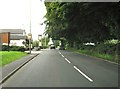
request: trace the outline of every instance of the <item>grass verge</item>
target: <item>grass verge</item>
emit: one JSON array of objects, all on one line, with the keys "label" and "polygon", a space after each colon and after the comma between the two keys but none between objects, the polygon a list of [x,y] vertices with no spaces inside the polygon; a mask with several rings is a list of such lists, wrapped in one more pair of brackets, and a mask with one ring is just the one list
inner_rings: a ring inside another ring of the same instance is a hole
[{"label": "grass verge", "polygon": [[6,51],[0,51],[1,58],[0,59],[0,67],[10,63],[16,60],[17,60],[22,57],[27,55],[27,54],[23,52],[13,51],[8,51],[10,52]]},{"label": "grass verge", "polygon": [[115,55],[105,54],[100,53],[96,52],[91,52],[88,50],[77,50],[73,48],[67,48],[67,50],[68,50],[82,54],[83,54],[96,57],[98,58],[102,58],[102,59],[114,62],[118,63],[118,60],[115,60]]}]

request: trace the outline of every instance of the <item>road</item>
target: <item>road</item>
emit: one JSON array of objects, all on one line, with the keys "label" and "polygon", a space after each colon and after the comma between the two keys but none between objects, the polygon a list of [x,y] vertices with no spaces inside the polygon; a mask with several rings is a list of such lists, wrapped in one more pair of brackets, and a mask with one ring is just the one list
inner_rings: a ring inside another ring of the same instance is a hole
[{"label": "road", "polygon": [[103,60],[95,58],[82,55],[68,51],[62,50],[48,50],[50,49],[42,51],[36,58],[35,58],[23,67],[7,80],[3,85],[3,87],[117,87],[118,85],[118,65],[116,64],[111,63],[103,61]]}]

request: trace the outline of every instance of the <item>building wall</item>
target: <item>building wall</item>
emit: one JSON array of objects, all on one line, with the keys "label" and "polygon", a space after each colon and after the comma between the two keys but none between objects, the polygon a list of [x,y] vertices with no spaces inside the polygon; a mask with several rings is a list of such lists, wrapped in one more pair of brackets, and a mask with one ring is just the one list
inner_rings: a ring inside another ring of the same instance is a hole
[{"label": "building wall", "polygon": [[0,33],[1,42],[4,43],[9,43],[10,41],[10,33],[8,32],[3,32],[5,33]]},{"label": "building wall", "polygon": [[22,39],[20,40],[10,40],[10,46],[24,46],[23,43],[23,41],[26,41]]},{"label": "building wall", "polygon": [[[25,32],[21,30],[19,30],[18,31],[16,30],[14,31],[12,30],[12,32],[10,32],[9,38],[10,38],[10,44],[9,44],[10,46],[24,46],[25,47],[23,44],[23,41],[25,41],[26,38],[28,37],[25,34],[23,34]],[[7,38],[8,36],[7,36],[8,34],[6,34],[7,32],[6,33],[4,31],[6,31],[6,30],[2,30],[0,34],[0,42],[1,42],[1,45],[8,45],[8,38]],[[11,31],[11,30],[8,30],[8,31]],[[13,32],[15,32],[13,33]],[[16,31],[16,32],[15,31]],[[2,39],[1,39],[2,38]],[[1,48],[0,49],[1,49]]]}]

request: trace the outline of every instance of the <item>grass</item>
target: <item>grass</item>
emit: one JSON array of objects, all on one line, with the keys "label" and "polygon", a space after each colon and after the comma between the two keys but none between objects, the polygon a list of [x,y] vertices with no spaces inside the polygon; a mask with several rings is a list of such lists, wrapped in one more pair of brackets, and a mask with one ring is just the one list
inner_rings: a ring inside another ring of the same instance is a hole
[{"label": "grass", "polygon": [[1,54],[0,59],[0,67],[10,63],[16,60],[17,60],[22,57],[28,55],[26,53],[17,51],[8,51],[10,52],[6,51],[0,51],[0,56]]},{"label": "grass", "polygon": [[73,48],[67,48],[67,50],[69,50],[82,54],[93,56],[99,58],[100,58],[111,61],[116,62],[118,62],[114,60],[115,55],[105,54],[100,53],[96,52],[91,52],[88,50],[77,50]]},{"label": "grass", "polygon": [[95,52],[91,52],[87,50],[78,50],[79,53],[85,54],[97,57],[109,60],[112,60],[113,58],[113,56],[109,54],[104,54]]}]

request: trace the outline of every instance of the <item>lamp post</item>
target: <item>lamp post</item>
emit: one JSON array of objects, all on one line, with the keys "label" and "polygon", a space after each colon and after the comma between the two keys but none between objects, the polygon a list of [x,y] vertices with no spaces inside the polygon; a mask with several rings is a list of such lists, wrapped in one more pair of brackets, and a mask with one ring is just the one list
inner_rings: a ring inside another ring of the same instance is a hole
[{"label": "lamp post", "polygon": [[31,42],[32,38],[31,29],[31,0],[30,1],[30,33],[28,34],[29,44],[29,49],[31,55]]},{"label": "lamp post", "polygon": [[30,33],[28,34],[29,44],[29,49],[31,55],[31,44],[32,34]]}]

